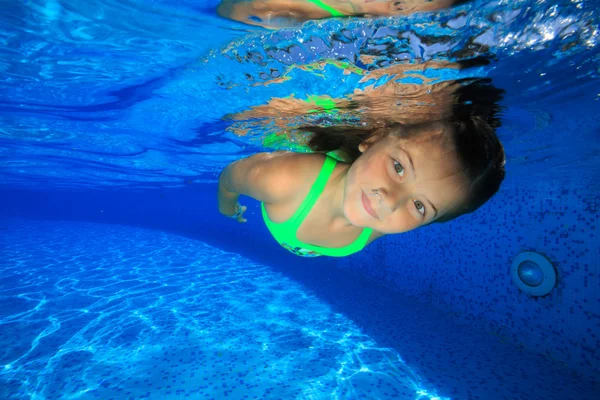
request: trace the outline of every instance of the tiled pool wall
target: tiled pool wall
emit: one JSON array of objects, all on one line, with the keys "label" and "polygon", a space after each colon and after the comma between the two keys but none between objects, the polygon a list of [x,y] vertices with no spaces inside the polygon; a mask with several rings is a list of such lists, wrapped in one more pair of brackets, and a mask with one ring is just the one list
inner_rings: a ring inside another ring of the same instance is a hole
[{"label": "tiled pool wall", "polygon": [[[589,180],[575,184],[533,182],[508,185],[490,202],[477,212],[453,222],[381,239],[362,253],[338,261],[338,266],[377,281],[485,328],[506,340],[544,354],[587,376],[600,376],[600,253],[598,223],[599,191]],[[554,290],[546,297],[534,298],[520,291],[511,278],[510,269],[512,260],[522,251],[535,251],[543,254],[555,265],[559,279]]]}]

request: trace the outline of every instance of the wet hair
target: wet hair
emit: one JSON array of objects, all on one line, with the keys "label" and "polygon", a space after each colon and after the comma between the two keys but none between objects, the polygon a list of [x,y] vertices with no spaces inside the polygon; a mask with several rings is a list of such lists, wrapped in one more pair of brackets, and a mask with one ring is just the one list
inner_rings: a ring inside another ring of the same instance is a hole
[{"label": "wet hair", "polygon": [[503,147],[496,134],[496,130],[501,124],[499,117],[500,107],[498,103],[501,99],[504,91],[493,86],[490,79],[478,79],[469,78],[456,81],[461,84],[455,92],[456,101],[453,107],[451,116],[442,120],[433,121],[410,125],[393,124],[379,127],[333,126],[302,126],[300,130],[311,133],[308,145],[311,150],[318,152],[336,152],[339,157],[351,163],[360,156],[359,144],[372,137],[403,132],[402,136],[408,139],[428,132],[433,124],[443,124],[450,136],[458,159],[463,168],[463,172],[468,184],[467,200],[463,206],[435,220],[434,222],[447,222],[459,216],[473,212],[487,202],[498,190],[505,176],[505,155]]}]

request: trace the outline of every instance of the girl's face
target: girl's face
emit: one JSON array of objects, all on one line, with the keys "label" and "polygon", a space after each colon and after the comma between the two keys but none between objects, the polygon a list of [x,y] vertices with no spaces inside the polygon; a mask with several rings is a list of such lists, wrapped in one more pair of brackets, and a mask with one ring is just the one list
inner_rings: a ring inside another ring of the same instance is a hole
[{"label": "girl's face", "polygon": [[406,232],[429,223],[454,210],[466,200],[467,182],[461,172],[461,166],[457,158],[452,144],[445,140],[442,127],[436,132],[427,133],[415,138],[402,138],[395,135],[390,135],[375,141],[365,142],[358,148],[363,154],[349,167],[344,190],[344,215],[354,226],[371,228],[377,231],[388,234]]}]

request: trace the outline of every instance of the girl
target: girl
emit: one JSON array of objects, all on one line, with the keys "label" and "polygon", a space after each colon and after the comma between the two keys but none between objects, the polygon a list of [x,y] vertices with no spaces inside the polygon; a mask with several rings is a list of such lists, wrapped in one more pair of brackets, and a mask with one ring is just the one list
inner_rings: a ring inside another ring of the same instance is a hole
[{"label": "girl", "polygon": [[[453,115],[440,120],[409,125],[396,123],[372,129],[349,127],[303,127],[313,135],[308,146],[317,153],[312,154],[287,152],[259,153],[227,165],[220,177],[218,195],[220,213],[245,223],[243,213],[247,208],[236,203],[241,193],[261,202],[262,214],[268,228],[280,244],[299,256],[346,256],[359,251],[374,240],[387,234],[402,233],[433,223],[445,222],[476,210],[496,193],[504,176],[505,155],[494,129],[499,126],[496,101],[501,97],[501,91],[492,87],[487,80],[472,80],[457,89]],[[324,153],[335,151],[344,162],[339,162]]]}]

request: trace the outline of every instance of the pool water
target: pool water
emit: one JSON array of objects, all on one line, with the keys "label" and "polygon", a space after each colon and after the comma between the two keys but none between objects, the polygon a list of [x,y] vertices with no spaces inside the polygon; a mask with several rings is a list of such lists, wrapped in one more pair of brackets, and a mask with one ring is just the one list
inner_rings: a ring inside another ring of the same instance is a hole
[{"label": "pool water", "polygon": [[[600,399],[600,268],[598,209],[600,171],[598,1],[579,0],[472,1],[442,12],[394,18],[313,20],[293,29],[267,30],[216,17],[217,0],[90,1],[64,0],[30,0],[18,2],[0,1],[0,320],[0,399],[378,399],[443,400]],[[261,220],[258,204],[248,200],[247,225],[224,219],[216,209],[216,184],[220,171],[231,161],[265,150],[304,150],[302,136],[288,135],[300,121],[357,122],[357,114],[310,112],[305,115],[278,113],[265,118],[236,118],[274,99],[342,98],[393,82],[398,76],[362,79],[370,73],[401,64],[434,61],[446,66],[406,75],[401,83],[414,88],[427,79],[449,80],[467,77],[487,77],[505,91],[498,134],[507,152],[507,178],[499,193],[472,217],[378,241],[358,255],[340,261],[323,258],[307,260],[289,254],[273,241]],[[513,287],[508,266],[517,252],[538,250],[552,259],[559,276],[557,288],[545,298],[530,298]],[[453,62],[485,58],[488,62],[462,72],[447,66]]]},{"label": "pool water", "polygon": [[1,222],[5,243],[0,260],[2,287],[2,360],[6,363],[0,373],[2,398],[132,398],[329,399],[333,398],[370,399],[551,399],[593,399],[600,386],[568,373],[557,363],[477,330],[400,295],[323,266],[312,266],[300,274],[283,266],[269,266],[196,240],[169,233],[119,225],[78,222],[31,221],[12,219]]}]

